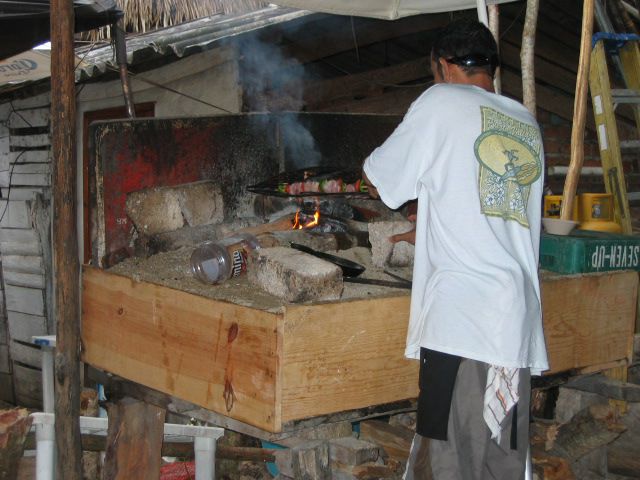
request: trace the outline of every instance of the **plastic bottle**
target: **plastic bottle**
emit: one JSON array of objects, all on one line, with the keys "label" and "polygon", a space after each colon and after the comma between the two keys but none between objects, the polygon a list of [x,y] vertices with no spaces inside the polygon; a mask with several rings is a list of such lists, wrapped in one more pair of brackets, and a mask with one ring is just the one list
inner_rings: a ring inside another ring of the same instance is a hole
[{"label": "plastic bottle", "polygon": [[260,247],[257,237],[244,233],[231,236],[218,241],[212,241],[206,242],[195,249],[191,256],[191,266],[194,276],[204,283],[213,284],[219,284],[246,271],[247,265],[247,257],[249,252]]}]

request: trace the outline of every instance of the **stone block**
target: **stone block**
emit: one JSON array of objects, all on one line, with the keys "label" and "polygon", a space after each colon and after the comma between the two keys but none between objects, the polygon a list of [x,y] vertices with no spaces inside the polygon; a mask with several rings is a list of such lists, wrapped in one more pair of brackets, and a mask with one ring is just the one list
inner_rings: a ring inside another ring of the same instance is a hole
[{"label": "stone block", "polygon": [[248,269],[248,277],[252,283],[268,293],[284,300],[294,303],[315,300],[336,300],[340,298],[343,288],[342,272],[338,266],[308,254],[286,247],[261,248],[254,252]]},{"label": "stone block", "polygon": [[371,462],[369,463],[353,466],[336,464],[332,469],[332,480],[352,480],[375,479],[396,479],[401,478],[400,476],[401,472],[396,471],[393,466]]},{"label": "stone block", "polygon": [[126,204],[127,213],[139,231],[147,235],[154,235],[176,230],[185,226],[194,226],[219,223],[223,220],[223,202],[220,187],[208,181],[204,181],[172,187],[157,187],[130,193],[127,197]]},{"label": "stone block", "polygon": [[285,476],[297,479],[312,480],[322,480],[331,478],[331,470],[329,462],[329,447],[327,441],[317,440],[312,440],[308,441],[302,441],[291,448],[275,451],[276,465],[280,473]]},{"label": "stone block", "polygon": [[572,419],[578,412],[589,406],[599,404],[607,404],[609,400],[600,395],[564,387],[560,387],[558,398],[556,402],[555,415],[555,420],[560,423],[565,423]]},{"label": "stone block", "polygon": [[408,428],[399,426],[394,426],[379,420],[367,420],[360,423],[360,439],[372,442],[380,446],[386,456],[395,458],[404,461],[409,457],[410,449],[415,433]]},{"label": "stone block", "polygon": [[349,436],[330,440],[329,445],[330,458],[332,462],[337,462],[346,465],[359,465],[368,462],[375,462],[379,456],[379,450],[378,446],[372,443]]},{"label": "stone block", "polygon": [[184,219],[181,212],[179,198],[175,190],[168,188],[154,188],[131,193],[127,196],[126,205],[126,212],[135,225],[139,232],[150,235],[176,230],[184,226]]},{"label": "stone block", "polygon": [[414,228],[415,224],[408,221],[382,221],[369,223],[369,238],[372,248],[372,263],[376,266],[381,268],[386,266],[403,267],[409,266],[413,264],[414,253],[415,249],[413,245],[403,241],[401,242],[393,243],[389,240],[392,235],[408,232]]},{"label": "stone block", "polygon": [[389,419],[389,424],[392,426],[398,426],[408,428],[414,431],[416,428],[417,416],[416,412],[408,412],[392,415]]},{"label": "stone block", "polygon": [[207,225],[222,222],[224,217],[222,193],[219,186],[210,181],[201,181],[175,187],[183,216],[185,221],[188,226],[192,226]]},{"label": "stone block", "polygon": [[299,438],[310,440],[314,439],[325,440],[351,436],[353,433],[353,428],[350,421],[340,421],[342,422],[324,423],[311,428],[300,430],[296,432],[296,436]]}]

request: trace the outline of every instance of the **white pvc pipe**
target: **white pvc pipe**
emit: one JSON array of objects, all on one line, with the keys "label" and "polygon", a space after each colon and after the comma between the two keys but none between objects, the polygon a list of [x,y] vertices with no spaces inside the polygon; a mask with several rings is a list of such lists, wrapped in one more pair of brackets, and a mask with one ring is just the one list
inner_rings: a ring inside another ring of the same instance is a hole
[{"label": "white pvc pipe", "polygon": [[[218,438],[224,435],[224,429],[217,427],[209,427],[173,424],[164,424],[164,437],[177,437],[182,436],[194,439],[196,480],[215,480],[215,462],[216,442]],[[36,412],[31,414],[36,432],[36,480],[55,480],[55,415],[51,413]],[[82,434],[89,433],[107,436],[108,424],[108,418],[80,416],[79,421]]]},{"label": "white pvc pipe", "polygon": [[207,437],[196,437],[194,440],[195,464],[195,480],[214,480],[215,476],[215,461],[216,439]]},{"label": "white pvc pipe", "polygon": [[45,422],[47,423],[37,423],[35,427],[36,429],[36,480],[54,480],[55,476],[55,460],[56,456],[55,439],[55,428],[53,423]]},{"label": "white pvc pipe", "polygon": [[43,408],[43,411],[47,413],[54,413],[54,382],[53,378],[54,370],[54,350],[51,348],[43,345],[41,349],[42,355],[41,363],[42,371]]}]

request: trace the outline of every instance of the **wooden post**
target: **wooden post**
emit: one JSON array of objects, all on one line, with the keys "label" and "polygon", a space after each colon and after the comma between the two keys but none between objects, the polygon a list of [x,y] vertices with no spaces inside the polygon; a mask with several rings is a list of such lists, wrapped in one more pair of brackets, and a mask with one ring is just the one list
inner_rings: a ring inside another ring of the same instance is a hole
[{"label": "wooden post", "polygon": [[73,38],[74,26],[73,0],[51,0],[50,9],[51,35],[51,121],[53,162],[52,166],[53,216],[53,265],[55,290],[53,311],[56,322],[57,345],[55,359],[55,388],[56,392],[54,410],[56,418],[57,478],[72,480],[82,479],[81,456],[81,437],[79,425],[80,370],[79,345],[79,269],[76,207],[76,185],[75,124],[76,115]]},{"label": "wooden post", "polygon": [[583,4],[583,15],[581,33],[581,41],[579,61],[575,92],[573,122],[571,140],[571,158],[564,186],[560,217],[564,220],[571,220],[573,205],[584,157],[584,136],[587,108],[588,82],[594,13],[594,0],[585,0]]},{"label": "wooden post", "polygon": [[[488,16],[489,28],[494,37],[499,50],[500,45],[499,26],[499,6],[496,4],[488,5]],[[495,93],[500,94],[501,92],[501,75],[500,68],[498,68],[495,73],[494,80],[494,89]]]},{"label": "wooden post", "polygon": [[531,113],[535,118],[536,114],[536,94],[535,85],[536,87],[534,62],[535,58],[535,35],[536,31],[539,6],[539,0],[527,0],[527,4],[525,20],[523,29],[521,55],[521,65],[523,89],[523,104]]},{"label": "wooden post", "polygon": [[146,480],[156,480],[160,477],[161,453],[164,434],[165,409],[130,398],[124,398],[117,403],[108,405],[108,414],[109,420],[103,476],[103,480],[127,480],[131,479]]}]

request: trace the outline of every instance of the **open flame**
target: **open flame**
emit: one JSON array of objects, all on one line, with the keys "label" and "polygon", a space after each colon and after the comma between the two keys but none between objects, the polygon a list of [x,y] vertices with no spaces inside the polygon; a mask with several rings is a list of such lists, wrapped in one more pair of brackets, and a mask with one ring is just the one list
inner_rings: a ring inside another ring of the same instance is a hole
[{"label": "open flame", "polygon": [[320,212],[317,208],[312,218],[307,215],[301,214],[300,210],[297,211],[294,218],[292,229],[304,229],[313,227],[319,224],[320,216]]}]

